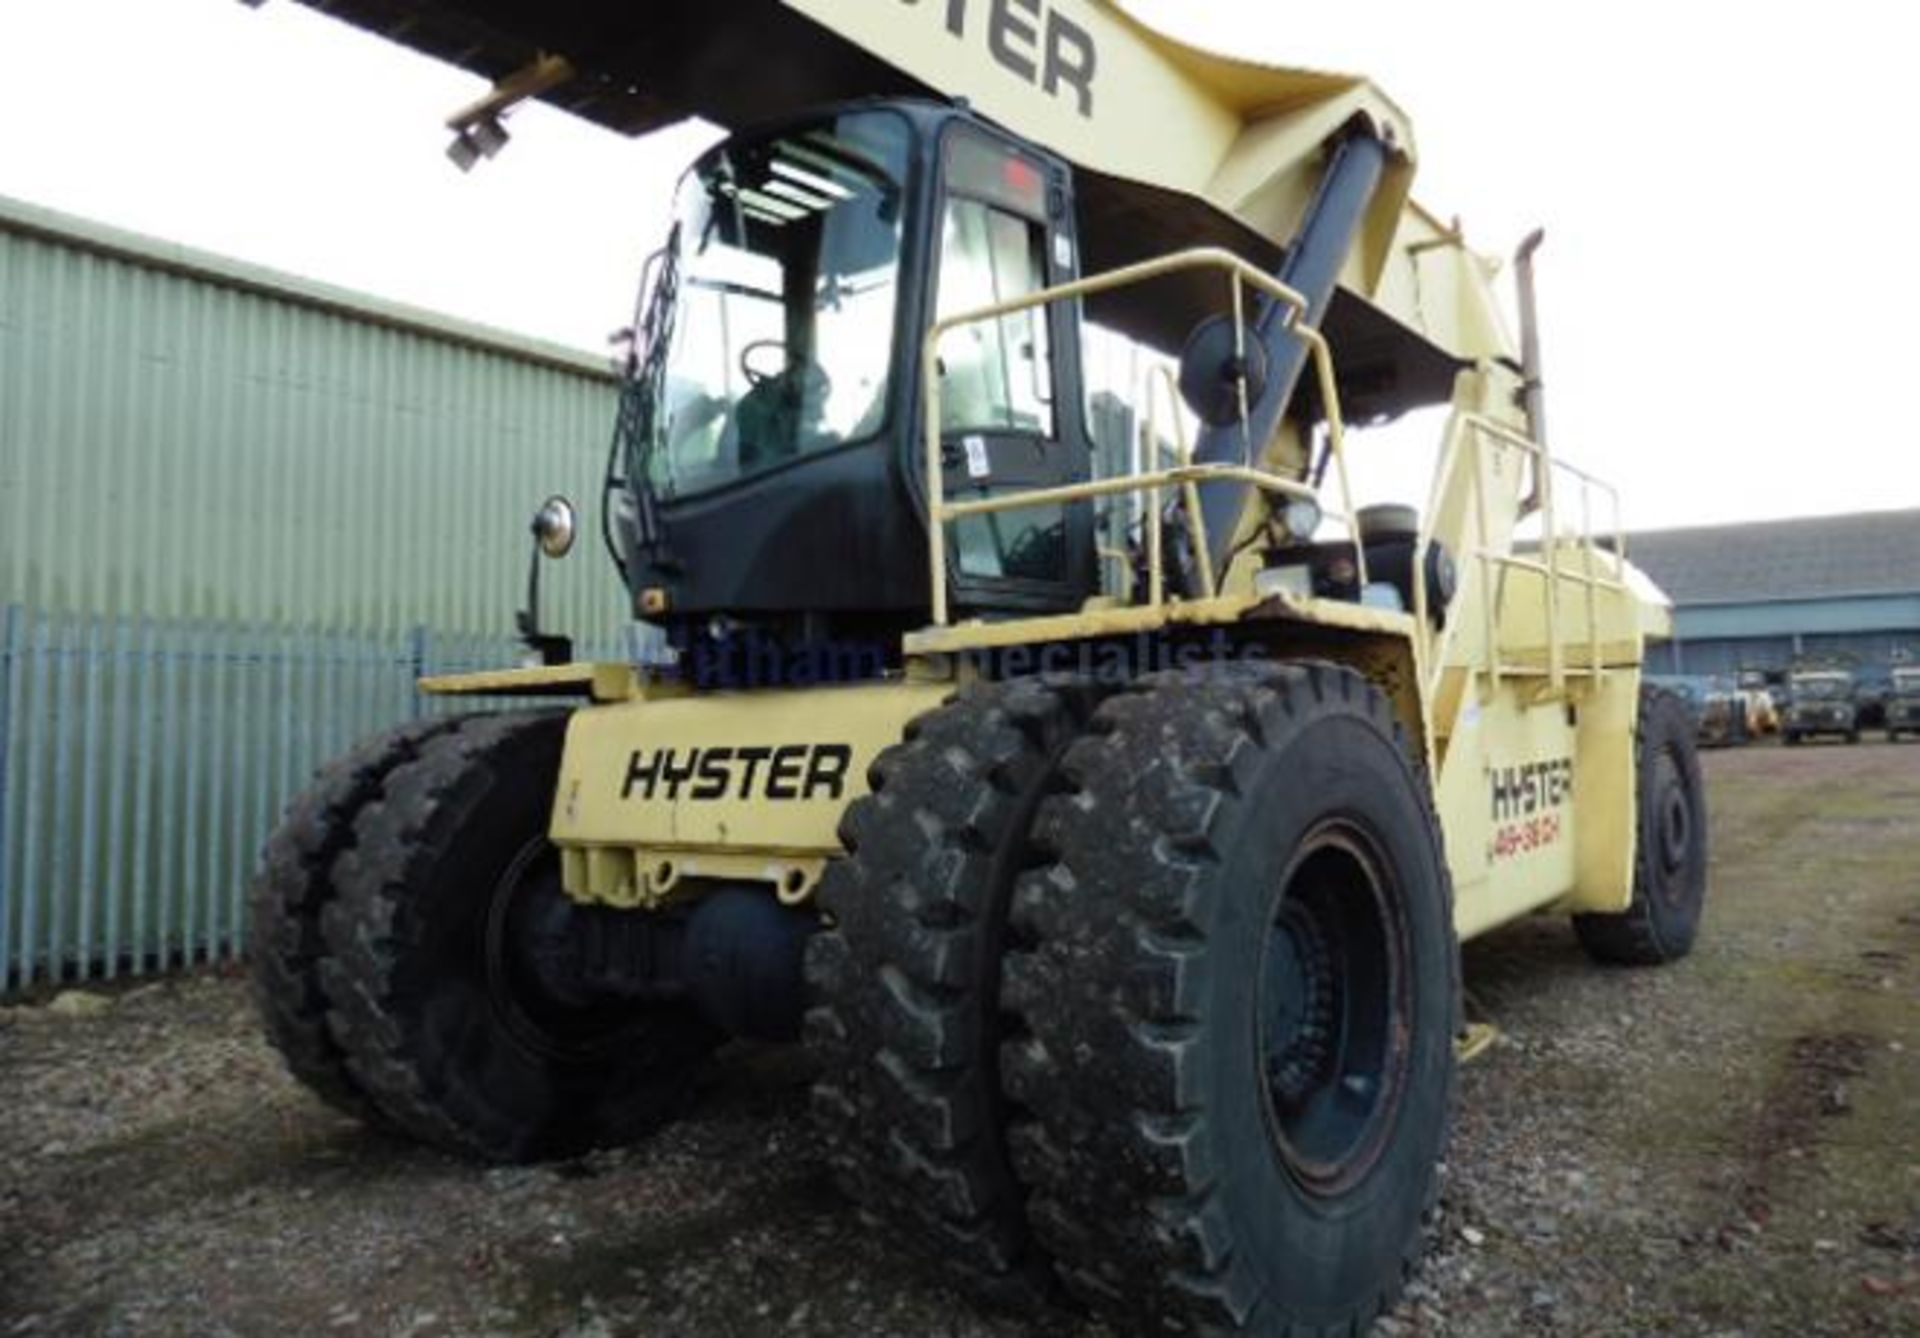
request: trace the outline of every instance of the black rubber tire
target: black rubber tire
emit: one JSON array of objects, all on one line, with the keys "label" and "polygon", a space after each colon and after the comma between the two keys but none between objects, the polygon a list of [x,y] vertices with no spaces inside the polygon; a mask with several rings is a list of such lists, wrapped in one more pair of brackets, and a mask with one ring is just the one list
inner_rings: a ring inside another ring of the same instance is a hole
[{"label": "black rubber tire", "polygon": [[1788,731],[1783,734],[1783,743],[1787,746],[1799,746],[1803,740],[1799,733],[1792,731]]},{"label": "black rubber tire", "polygon": [[[1384,695],[1350,669],[1319,663],[1237,666],[1153,676],[1104,703],[1061,765],[1069,790],[1044,802],[1034,832],[1055,861],[1023,877],[1015,897],[1002,1000],[1025,1024],[1002,1048],[1007,1093],[1031,1114],[1009,1130],[1015,1170],[1029,1192],[1029,1221],[1069,1289],[1125,1332],[1357,1333],[1393,1303],[1418,1258],[1450,1124],[1460,981],[1449,875],[1428,790]],[[1405,990],[1393,1100],[1382,1104],[1375,1157],[1352,1169],[1353,1184],[1309,1190],[1279,1149],[1254,1015],[1280,892],[1297,854],[1332,822],[1364,832],[1387,872]]]},{"label": "black rubber tire", "polygon": [[1846,742],[1850,745],[1858,745],[1861,741],[1861,733],[1858,729],[1849,731],[1846,735]]},{"label": "black rubber tire", "polygon": [[812,1101],[837,1181],[858,1203],[932,1237],[936,1252],[990,1300],[1017,1303],[1049,1290],[1046,1264],[1031,1251],[1022,1192],[1012,1175],[1003,1134],[1010,1113],[1001,1094],[999,986],[1007,910],[1017,874],[1034,862],[1026,831],[1064,748],[1083,727],[1094,698],[1081,684],[1022,681],[974,686],[908,725],[903,742],[882,752],[871,769],[871,792],[848,807],[839,829],[849,855],[830,866],[817,897],[828,923],[809,943],[806,965],[812,998],[804,1036],[820,1067]]},{"label": "black rubber tire", "polygon": [[331,865],[352,840],[353,819],[393,769],[414,759],[424,741],[455,726],[453,717],[413,722],[369,738],[322,769],[288,809],[266,843],[249,892],[248,948],[253,996],[268,1039],[292,1075],[333,1108],[372,1124],[380,1122],[378,1111],[361,1092],[326,1024],[326,1000],[320,983],[320,963],[325,951],[320,918],[332,895]]},{"label": "black rubber tire", "polygon": [[354,1081],[393,1126],[442,1149],[495,1161],[534,1161],[633,1140],[668,1119],[690,1092],[692,1076],[719,1036],[685,1007],[582,1002],[531,992],[510,945],[524,940],[506,925],[511,898],[524,894],[537,912],[565,915],[554,851],[545,838],[567,718],[565,713],[475,715],[424,742],[415,758],[389,771],[354,823],[354,840],[334,864],[337,895],[322,915],[327,952],[321,972],[331,1030]]},{"label": "black rubber tire", "polygon": [[[1658,688],[1642,688],[1636,736],[1637,837],[1632,903],[1619,914],[1582,914],[1572,917],[1576,934],[1591,958],[1604,963],[1641,966],[1666,964],[1686,956],[1696,940],[1706,890],[1708,827],[1704,783],[1684,706],[1675,694]],[[1674,819],[1682,824],[1677,838],[1668,824]],[[1670,819],[1670,807],[1680,805],[1678,816]]]}]

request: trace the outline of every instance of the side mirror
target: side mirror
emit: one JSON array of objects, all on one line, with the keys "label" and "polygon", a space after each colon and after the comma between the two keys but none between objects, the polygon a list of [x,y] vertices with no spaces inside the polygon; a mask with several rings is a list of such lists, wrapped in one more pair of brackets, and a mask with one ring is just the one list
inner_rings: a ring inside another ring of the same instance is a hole
[{"label": "side mirror", "polygon": [[516,620],[522,641],[543,665],[556,665],[571,662],[573,653],[571,638],[541,631],[539,577],[541,558],[560,559],[571,551],[577,532],[577,515],[573,505],[565,496],[553,495],[536,510],[529,527],[534,541],[528,569],[526,605],[518,614]]},{"label": "side mirror", "polygon": [[1200,421],[1213,428],[1227,427],[1241,420],[1243,404],[1250,407],[1260,401],[1269,380],[1269,357],[1264,344],[1252,329],[1243,327],[1240,339],[1236,341],[1234,323],[1228,315],[1210,317],[1196,325],[1183,346],[1179,362],[1178,385],[1183,400]]},{"label": "side mirror", "polygon": [[543,502],[533,517],[530,528],[542,553],[550,559],[564,558],[571,550],[577,534],[577,514],[571,501],[562,495],[553,495]]}]

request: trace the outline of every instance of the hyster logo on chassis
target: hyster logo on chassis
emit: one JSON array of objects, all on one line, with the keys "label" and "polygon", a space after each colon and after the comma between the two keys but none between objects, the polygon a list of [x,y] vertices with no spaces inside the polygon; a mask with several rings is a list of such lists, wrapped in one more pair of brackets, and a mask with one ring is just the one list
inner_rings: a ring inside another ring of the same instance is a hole
[{"label": "hyster logo on chassis", "polygon": [[1572,758],[1560,758],[1514,766],[1493,768],[1490,774],[1492,815],[1495,825],[1491,854],[1497,860],[1537,850],[1557,842],[1563,834],[1561,811],[1570,796],[1573,779]]},{"label": "hyster logo on chassis", "polygon": [[944,9],[946,31],[964,41],[972,34],[981,34],[993,59],[1007,71],[1053,96],[1069,88],[1080,115],[1090,119],[1094,109],[1094,82],[1098,56],[1092,35],[1054,8],[1043,9],[1042,0],[902,0],[906,5]]},{"label": "hyster logo on chassis", "polygon": [[679,800],[682,796],[695,801],[761,798],[780,801],[841,798],[852,762],[852,748],[844,744],[794,744],[775,746],[692,748],[683,753],[676,748],[632,751],[621,790],[621,798]]}]

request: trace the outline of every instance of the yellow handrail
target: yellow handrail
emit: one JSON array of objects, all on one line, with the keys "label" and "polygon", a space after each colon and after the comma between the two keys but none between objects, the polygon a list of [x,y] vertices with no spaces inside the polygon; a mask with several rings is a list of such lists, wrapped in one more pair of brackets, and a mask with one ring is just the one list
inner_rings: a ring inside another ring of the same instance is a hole
[{"label": "yellow handrail", "polygon": [[[1174,411],[1180,463],[1116,478],[1027,490],[950,503],[945,494],[938,349],[945,335],[958,328],[1192,269],[1217,268],[1228,275],[1235,317],[1236,346],[1244,355],[1243,285],[1251,285],[1288,309],[1288,330],[1306,344],[1314,362],[1329,429],[1329,446],[1342,488],[1342,515],[1355,548],[1357,571],[1363,588],[1368,578],[1344,455],[1344,430],[1330,348],[1319,331],[1299,323],[1307,308],[1306,297],[1245,261],[1221,248],[1197,248],[1109,271],[936,320],[927,330],[921,351],[925,405],[924,475],[928,512],[928,552],[932,585],[932,622],[937,627],[949,624],[946,525],[967,516],[1085,500],[1122,492],[1145,492],[1151,499],[1148,516],[1149,605],[1156,608],[1164,601],[1163,552],[1159,500],[1164,487],[1183,488],[1203,591],[1211,597],[1224,573],[1214,571],[1198,504],[1198,487],[1207,482],[1242,482],[1266,491],[1318,500],[1316,489],[1253,464],[1256,443],[1249,442],[1246,465],[1192,464]],[[1240,387],[1244,424],[1246,420],[1245,384]]]},{"label": "yellow handrail", "polygon": [[[1563,689],[1567,672],[1559,616],[1562,584],[1569,582],[1584,587],[1587,654],[1584,670],[1590,677],[1601,678],[1599,590],[1627,591],[1624,581],[1601,575],[1591,512],[1591,495],[1596,488],[1606,493],[1612,505],[1612,537],[1617,563],[1626,560],[1618,491],[1611,485],[1553,455],[1532,438],[1487,416],[1457,411],[1449,425],[1434,478],[1434,492],[1417,538],[1413,574],[1415,614],[1430,679],[1425,691],[1430,697],[1446,668],[1434,651],[1435,634],[1426,575],[1443,494],[1465,450],[1471,452],[1468,480],[1477,530],[1474,542],[1462,556],[1473,560],[1481,573],[1481,630],[1485,641],[1485,671],[1496,687],[1509,670],[1501,661],[1497,630],[1495,570],[1526,570],[1542,576],[1548,680],[1552,690]],[[1483,443],[1488,439],[1518,450],[1534,461],[1542,528],[1538,560],[1492,547]],[[1556,470],[1579,483],[1581,522],[1577,536],[1562,535],[1555,509],[1552,479]],[[1560,549],[1571,538],[1581,549],[1580,570],[1571,572],[1562,567]]]}]

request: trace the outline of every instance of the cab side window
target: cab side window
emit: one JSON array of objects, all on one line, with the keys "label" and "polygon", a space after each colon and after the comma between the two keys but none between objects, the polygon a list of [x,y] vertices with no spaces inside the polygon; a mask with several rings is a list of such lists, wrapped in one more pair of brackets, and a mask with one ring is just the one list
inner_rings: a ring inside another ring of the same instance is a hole
[{"label": "cab side window", "polygon": [[[940,345],[942,432],[1004,432],[1054,436],[1052,373],[1045,308],[1037,307],[950,330]],[[951,197],[945,208],[937,307],[941,318],[1022,297],[1045,287],[1045,228],[1039,223],[975,199]]]},{"label": "cab side window", "polygon": [[[955,485],[988,494],[1068,481],[1054,475],[1068,459],[1050,448],[1039,458],[1020,439],[1057,443],[1055,371],[1049,344],[1049,309],[1037,306],[956,327],[943,336],[938,349],[941,435],[965,441],[967,481]],[[1042,169],[1005,146],[970,130],[955,130],[944,143],[947,198],[942,215],[936,309],[940,319],[1029,297],[1048,285],[1049,212],[1046,179]],[[1066,579],[1068,510],[1056,503],[962,517],[951,524],[958,569],[966,576],[1052,584]]]}]

